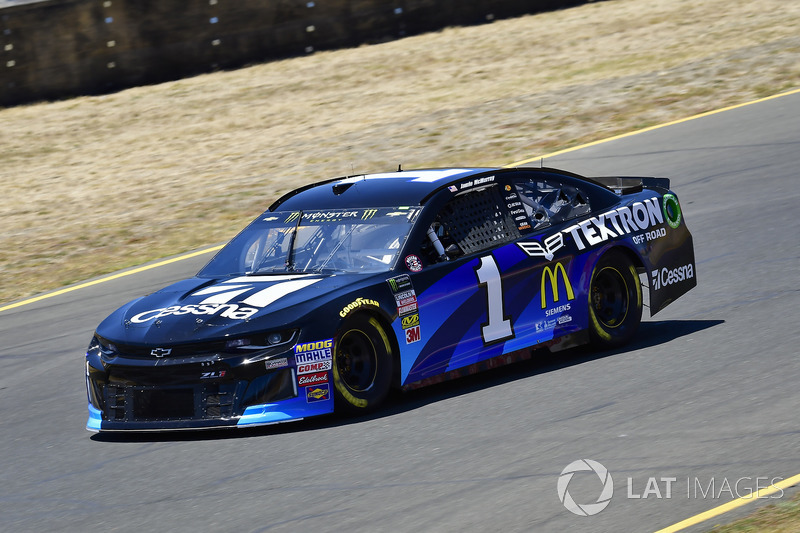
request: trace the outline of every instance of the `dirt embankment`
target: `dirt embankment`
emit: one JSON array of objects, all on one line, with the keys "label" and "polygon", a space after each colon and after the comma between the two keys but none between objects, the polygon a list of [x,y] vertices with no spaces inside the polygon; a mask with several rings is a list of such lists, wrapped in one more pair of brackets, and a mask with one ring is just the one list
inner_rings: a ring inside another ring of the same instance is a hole
[{"label": "dirt embankment", "polygon": [[427,166],[502,165],[560,148],[800,87],[800,3],[777,0],[608,0],[571,9],[428,34],[379,45],[326,53],[110,94],[0,110],[0,176],[5,200],[0,207],[0,303],[149,260],[228,239],[282,192],[308,182],[345,174]]}]

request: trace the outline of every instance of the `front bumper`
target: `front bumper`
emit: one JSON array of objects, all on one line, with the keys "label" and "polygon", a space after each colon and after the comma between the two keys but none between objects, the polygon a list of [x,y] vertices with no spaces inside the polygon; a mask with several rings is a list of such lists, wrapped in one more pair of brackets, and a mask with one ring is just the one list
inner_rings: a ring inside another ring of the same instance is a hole
[{"label": "front bumper", "polygon": [[299,386],[295,363],[291,353],[284,355],[285,366],[274,368],[262,361],[253,364],[241,358],[225,358],[219,354],[190,359],[151,361],[118,357],[111,362],[87,354],[86,375],[89,415],[86,428],[91,431],[155,431],[236,427],[249,427],[291,421],[333,412],[333,401],[329,371],[324,378],[320,375],[314,386]]}]

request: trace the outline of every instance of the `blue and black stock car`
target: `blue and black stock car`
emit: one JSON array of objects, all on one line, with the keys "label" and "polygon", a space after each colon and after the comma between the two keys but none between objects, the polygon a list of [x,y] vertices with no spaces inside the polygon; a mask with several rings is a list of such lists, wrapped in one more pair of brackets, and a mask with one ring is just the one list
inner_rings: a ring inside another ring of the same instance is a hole
[{"label": "blue and black stock car", "polygon": [[525,358],[538,348],[555,350],[590,342],[603,349],[630,341],[639,324],[644,303],[639,274],[646,275],[651,315],[697,285],[692,238],[668,179],[604,177],[591,179],[551,168],[455,169],[409,171],[339,178],[301,188],[283,196],[222,249],[197,275],[122,306],[99,325],[86,353],[86,381],[89,403],[89,431],[180,429],[271,424],[339,411],[364,412],[380,404],[392,387],[410,389]]}]

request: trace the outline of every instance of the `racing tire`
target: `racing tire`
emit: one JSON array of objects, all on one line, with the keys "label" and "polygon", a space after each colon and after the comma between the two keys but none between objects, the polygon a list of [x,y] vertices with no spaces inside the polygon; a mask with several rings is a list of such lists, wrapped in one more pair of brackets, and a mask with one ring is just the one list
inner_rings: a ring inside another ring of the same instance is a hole
[{"label": "racing tire", "polygon": [[619,347],[629,342],[635,334],[641,321],[642,307],[642,293],[641,284],[635,267],[629,257],[621,252],[612,250],[603,255],[596,264],[592,273],[589,292],[589,329],[591,341],[596,348],[605,349]]},{"label": "racing tire", "polygon": [[363,315],[358,315],[345,322],[336,339],[332,367],[335,403],[336,409],[351,414],[369,412],[378,406],[386,397],[390,389],[393,369],[392,344],[387,333],[376,318]]}]

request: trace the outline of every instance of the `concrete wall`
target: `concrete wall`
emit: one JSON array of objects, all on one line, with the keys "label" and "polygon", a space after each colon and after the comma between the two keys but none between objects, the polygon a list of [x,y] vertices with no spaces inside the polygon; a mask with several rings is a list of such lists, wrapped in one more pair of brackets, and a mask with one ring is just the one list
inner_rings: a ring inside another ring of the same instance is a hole
[{"label": "concrete wall", "polygon": [[163,81],[214,70],[330,49],[384,41],[454,25],[465,25],[578,4],[587,0],[41,0],[0,0],[0,105],[11,105],[38,100],[108,92],[131,86]]}]

